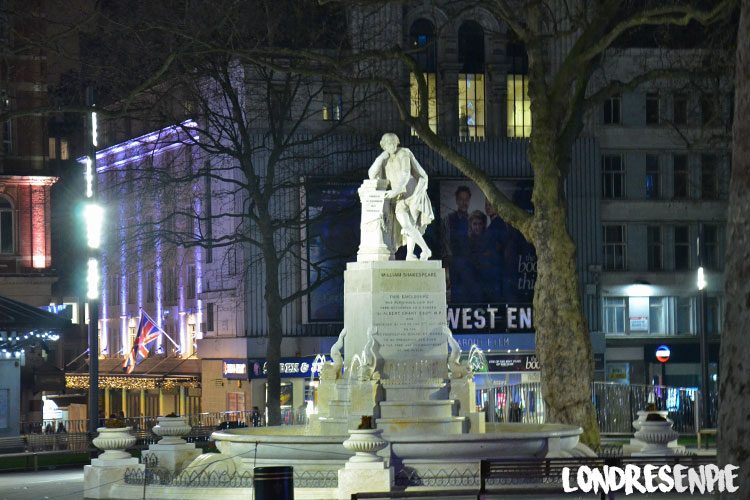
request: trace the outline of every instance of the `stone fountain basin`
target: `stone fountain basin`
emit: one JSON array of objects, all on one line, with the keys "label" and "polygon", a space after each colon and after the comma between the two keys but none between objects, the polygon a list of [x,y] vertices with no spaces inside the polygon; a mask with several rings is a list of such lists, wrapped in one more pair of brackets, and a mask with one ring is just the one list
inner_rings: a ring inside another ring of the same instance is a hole
[{"label": "stone fountain basin", "polygon": [[[392,456],[401,460],[444,460],[449,457],[451,461],[476,460],[491,458],[509,458],[580,455],[579,437],[582,432],[580,427],[558,424],[487,423],[485,433],[444,435],[425,434],[382,436],[390,442]],[[283,426],[279,427],[241,428],[214,432],[211,436],[220,452],[235,457],[280,461],[287,460],[291,463],[302,460],[321,461],[346,461],[353,453],[345,449],[342,443],[349,435],[331,436],[308,435],[309,429],[304,426]]]}]

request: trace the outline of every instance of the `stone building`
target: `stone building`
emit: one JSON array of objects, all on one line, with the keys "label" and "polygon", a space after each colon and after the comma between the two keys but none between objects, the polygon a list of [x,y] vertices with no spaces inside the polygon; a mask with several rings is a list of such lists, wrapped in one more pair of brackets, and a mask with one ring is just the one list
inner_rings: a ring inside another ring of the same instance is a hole
[{"label": "stone building", "polygon": [[[728,90],[702,88],[685,81],[657,81],[612,97],[587,115],[585,128],[575,145],[567,185],[569,228],[578,246],[578,274],[596,358],[596,376],[601,380],[698,386],[697,333],[704,327],[711,336],[711,360],[715,364],[722,311],[722,253],[728,167],[726,142],[705,139],[725,133],[729,109]],[[190,367],[192,377],[200,373],[202,410],[262,408],[265,398],[262,372],[268,327],[264,298],[265,270],[258,247],[248,243],[190,245],[184,240],[155,239],[148,247],[175,257],[171,264],[159,264],[127,234],[134,226],[126,221],[151,214],[151,224],[171,223],[166,204],[181,194],[150,198],[147,186],[131,179],[140,166],[205,173],[205,164],[224,165],[226,157],[206,155],[198,143],[165,139],[170,133],[218,132],[198,115],[173,120],[166,129],[151,130],[133,141],[111,140],[101,153],[100,180],[119,207],[112,212],[108,263],[103,272],[106,299],[102,301],[102,356],[120,357],[140,307],[149,309],[181,346],[173,352],[164,347],[172,365]],[[463,348],[477,345],[502,365],[519,366],[517,356],[534,356],[533,311],[530,298],[535,276],[533,253],[518,241],[512,255],[491,267],[481,267],[495,255],[473,261],[445,242],[450,215],[461,211],[479,221],[476,237],[486,232],[493,219],[480,192],[437,154],[425,147],[401,122],[385,96],[363,101],[356,119],[344,119],[356,99],[346,88],[317,80],[318,89],[298,134],[310,138],[337,120],[342,128],[295,150],[295,186],[282,189],[272,204],[275,216],[295,214],[309,233],[291,238],[292,228],[280,232],[300,246],[281,260],[278,276],[285,294],[303,288],[321,272],[315,263],[326,243],[353,240],[356,249],[357,217],[339,233],[306,217],[344,206],[378,152],[377,141],[383,131],[396,131],[431,176],[433,202],[441,220],[427,236],[452,268],[448,320]],[[526,156],[527,140],[533,127],[528,96],[528,65],[524,48],[505,27],[481,8],[468,8],[452,19],[439,9],[421,6],[389,7],[375,13],[356,10],[349,18],[352,47],[372,47],[397,39],[412,49],[428,86],[427,102],[419,102],[415,77],[402,67],[388,68],[410,100],[412,114],[427,105],[430,127],[482,167],[520,203],[531,209],[527,194],[533,176]],[[292,409],[314,397],[315,377],[299,378],[303,357],[327,352],[341,326],[340,282],[334,280],[286,304],[282,310],[284,373]],[[231,187],[242,178],[237,170],[217,176],[195,175],[181,201],[191,207],[194,222],[182,221],[197,239],[218,241],[238,230],[233,217],[249,202]],[[624,48],[607,55],[612,75],[630,76],[664,54],[653,48]],[[248,109],[269,87],[254,79],[252,68],[236,66]],[[268,111],[253,122],[259,146],[252,157],[261,165],[268,161],[269,149],[262,147]],[[493,373],[488,382],[535,381],[534,373],[520,369]],[[667,343],[675,355],[665,367],[655,361],[655,347]],[[502,290],[485,286],[476,270],[501,277]],[[696,286],[697,269],[703,264],[708,292],[702,295]],[[172,373],[157,359],[143,370],[153,374]],[[351,245],[326,256],[344,259],[354,256]],[[668,49],[669,55],[692,58],[695,52]],[[457,205],[466,187],[471,194],[463,210]],[[286,117],[300,116],[292,105]],[[698,255],[698,234],[703,251]]]}]

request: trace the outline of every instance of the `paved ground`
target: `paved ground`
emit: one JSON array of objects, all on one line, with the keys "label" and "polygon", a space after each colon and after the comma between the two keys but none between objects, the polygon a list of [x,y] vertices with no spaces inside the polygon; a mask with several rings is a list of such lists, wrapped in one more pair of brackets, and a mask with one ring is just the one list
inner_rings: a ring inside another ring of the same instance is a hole
[{"label": "paved ground", "polygon": [[[83,483],[83,468],[46,471],[14,473],[0,473],[0,500],[71,500],[84,498]],[[671,500],[700,497],[699,495],[693,495],[668,495],[618,495],[617,498],[632,500],[654,499],[659,500]],[[530,495],[518,496],[509,496],[505,495],[491,496],[487,495],[486,499],[548,500],[555,497],[551,496],[534,496]],[[579,498],[594,499],[600,497],[591,495],[585,497],[569,494],[557,497],[566,500],[574,500]],[[463,500],[459,497],[445,497],[454,500]],[[475,500],[477,497],[466,497],[467,500]]]},{"label": "paved ground", "polygon": [[34,472],[0,473],[0,500],[35,500],[58,499],[65,500],[80,499],[84,497],[83,488],[83,468],[74,468],[72,469],[53,470]]}]

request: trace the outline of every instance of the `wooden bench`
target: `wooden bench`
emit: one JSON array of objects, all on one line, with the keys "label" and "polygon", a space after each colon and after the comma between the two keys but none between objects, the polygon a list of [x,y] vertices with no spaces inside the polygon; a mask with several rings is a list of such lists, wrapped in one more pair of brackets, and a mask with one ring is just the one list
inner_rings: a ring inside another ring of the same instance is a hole
[{"label": "wooden bench", "polygon": [[[696,432],[697,440],[697,448],[702,448],[702,436],[714,436],[715,441],[717,434],[717,429],[713,428],[703,428],[705,429],[700,429]],[[706,439],[706,448],[708,448],[708,439]]]},{"label": "wooden bench", "polygon": [[17,453],[26,451],[26,443],[23,436],[13,436],[9,437],[4,437],[0,438],[0,454]]},{"label": "wooden bench", "polygon": [[[666,465],[673,467],[678,464],[693,468],[716,462],[714,456],[683,455],[670,455],[671,456],[635,457],[628,456],[612,457],[576,457],[572,458],[483,460],[481,463],[479,499],[483,498],[488,491],[519,495],[525,488],[527,493],[560,494],[564,492],[562,482],[562,471],[565,466],[570,468],[570,481],[574,484],[578,468],[585,465],[591,468],[601,468],[606,466],[623,468],[630,464],[643,468],[647,464],[659,467]],[[600,491],[600,499],[614,499],[616,492],[604,493]]]}]

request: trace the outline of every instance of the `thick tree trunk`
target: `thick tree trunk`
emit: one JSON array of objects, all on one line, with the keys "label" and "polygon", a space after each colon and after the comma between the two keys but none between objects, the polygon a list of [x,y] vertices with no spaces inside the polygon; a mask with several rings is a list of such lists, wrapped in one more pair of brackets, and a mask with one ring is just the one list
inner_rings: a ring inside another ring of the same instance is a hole
[{"label": "thick tree trunk", "polygon": [[727,305],[720,349],[719,444],[718,457],[721,465],[736,464],[740,490],[734,494],[725,493],[724,498],[750,498],[750,350],[747,345],[747,326],[750,322],[750,58],[750,2],[743,0],[737,43],[732,169],[727,227],[728,239],[725,275],[725,295]]},{"label": "thick tree trunk", "polygon": [[265,298],[268,326],[268,340],[266,353],[267,369],[267,404],[268,426],[281,425],[280,400],[280,370],[279,363],[281,355],[282,325],[282,311],[283,307],[278,280],[278,260],[272,238],[264,239],[263,252],[265,264],[266,281],[265,290]]},{"label": "thick tree trunk", "polygon": [[564,178],[559,163],[567,160],[567,156],[556,152],[553,139],[542,137],[533,138],[530,153],[535,174],[533,199],[534,217],[530,233],[537,253],[537,279],[535,287],[534,305],[537,351],[542,373],[542,392],[549,421],[577,425],[583,428],[582,442],[594,448],[599,445],[599,432],[591,396],[591,384],[593,377],[593,359],[590,338],[582,308],[576,265],[576,246],[566,228],[566,202],[563,189]]}]

